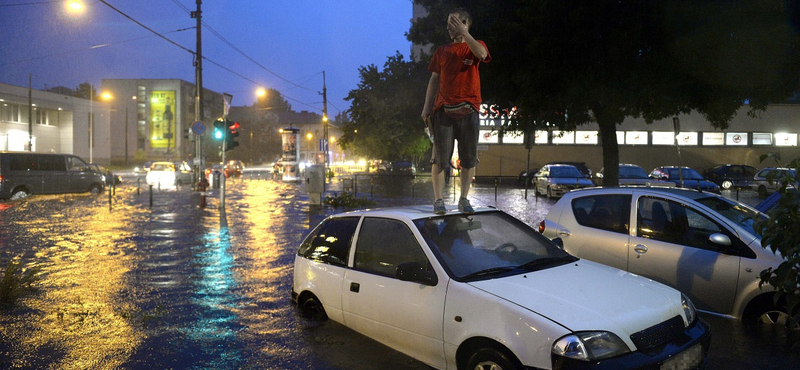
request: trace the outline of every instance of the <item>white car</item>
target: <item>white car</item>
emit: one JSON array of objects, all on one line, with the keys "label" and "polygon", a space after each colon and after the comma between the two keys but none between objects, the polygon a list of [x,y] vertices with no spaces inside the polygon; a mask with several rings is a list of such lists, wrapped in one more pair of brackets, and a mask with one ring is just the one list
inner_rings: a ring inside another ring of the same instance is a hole
[{"label": "white car", "polygon": [[553,206],[538,228],[548,238],[560,238],[566,251],[576,256],[625,270],[663,283],[679,290],[691,298],[699,309],[747,321],[786,324],[788,318],[786,306],[773,300],[775,289],[768,285],[760,286],[760,272],[768,268],[776,268],[785,260],[761,245],[761,237],[754,230],[753,223],[768,216],[743,204],[714,193],[678,188],[641,187],[583,189],[568,193]]},{"label": "white car", "polygon": [[157,189],[175,189],[187,185],[191,185],[192,181],[192,168],[185,162],[154,162],[147,173],[146,178],[147,184],[152,186]]},{"label": "white car", "polygon": [[446,215],[434,215],[428,205],[380,210],[357,211],[326,217],[303,241],[295,258],[292,296],[303,316],[315,319],[329,318],[437,369],[650,369],[697,369],[704,366],[710,338],[709,326],[698,317],[690,300],[672,288],[627,272],[571,256],[525,223],[494,208],[477,208],[475,215],[466,216],[450,206]]}]

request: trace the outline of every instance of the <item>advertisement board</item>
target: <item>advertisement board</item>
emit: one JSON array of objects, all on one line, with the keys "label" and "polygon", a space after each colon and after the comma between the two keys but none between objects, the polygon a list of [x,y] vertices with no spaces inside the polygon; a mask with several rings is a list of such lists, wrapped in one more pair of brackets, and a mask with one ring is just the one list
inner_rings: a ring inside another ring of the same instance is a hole
[{"label": "advertisement board", "polygon": [[175,124],[176,120],[175,107],[175,90],[169,90],[167,91],[152,91],[150,95],[150,128],[150,147],[156,149],[167,149],[176,147],[175,136],[176,129]]}]

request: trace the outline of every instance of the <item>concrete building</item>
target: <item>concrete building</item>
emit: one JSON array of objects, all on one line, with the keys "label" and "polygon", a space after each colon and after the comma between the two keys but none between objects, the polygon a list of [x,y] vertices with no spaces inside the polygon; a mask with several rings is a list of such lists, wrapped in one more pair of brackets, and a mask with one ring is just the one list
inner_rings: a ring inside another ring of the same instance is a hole
[{"label": "concrete building", "polygon": [[[178,79],[102,79],[101,84],[101,91],[112,96],[108,102],[110,109],[110,126],[113,142],[110,148],[110,162],[119,165],[129,165],[138,164],[148,160],[189,160],[195,157],[196,150],[195,135],[189,131],[197,119],[195,115],[195,84]],[[203,110],[201,119],[206,129],[206,134],[200,136],[207,158],[213,161],[219,158],[213,140],[208,133],[213,129],[213,122],[223,116],[224,103],[222,94],[204,88],[203,99]]]},{"label": "concrete building", "polygon": [[[0,83],[0,150],[17,151],[25,151],[72,154],[77,155],[87,161],[103,164],[109,164],[111,156],[111,145],[110,106],[104,102],[89,100],[47,91],[35,90],[24,87]],[[32,136],[32,148],[28,146]],[[94,117],[90,125],[90,116]]]}]

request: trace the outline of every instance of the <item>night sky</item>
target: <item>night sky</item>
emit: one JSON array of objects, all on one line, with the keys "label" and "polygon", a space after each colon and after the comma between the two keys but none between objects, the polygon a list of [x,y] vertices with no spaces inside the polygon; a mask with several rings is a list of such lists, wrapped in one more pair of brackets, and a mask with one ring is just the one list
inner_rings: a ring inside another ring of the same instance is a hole
[{"label": "night sky", "polygon": [[[281,92],[295,111],[322,112],[323,69],[326,75],[329,114],[333,117],[350,106],[344,99],[359,83],[358,67],[374,64],[382,69],[388,57],[399,52],[409,58],[411,44],[405,37],[412,15],[412,0],[206,0],[202,2],[203,38],[204,71],[203,86],[208,89],[233,95],[233,106],[252,105],[258,87],[273,88]],[[129,16],[131,20],[98,0],[84,0],[85,8],[81,13],[67,12],[67,1],[29,0],[0,0],[0,82],[26,87],[31,74],[33,89],[48,89],[57,85],[74,89],[87,80],[100,90],[101,79],[180,79],[195,83],[191,53],[180,47],[195,51],[196,20],[191,18],[189,12],[196,9],[196,0],[104,0],[110,5]],[[134,19],[181,46],[174,45],[137,24]]]}]

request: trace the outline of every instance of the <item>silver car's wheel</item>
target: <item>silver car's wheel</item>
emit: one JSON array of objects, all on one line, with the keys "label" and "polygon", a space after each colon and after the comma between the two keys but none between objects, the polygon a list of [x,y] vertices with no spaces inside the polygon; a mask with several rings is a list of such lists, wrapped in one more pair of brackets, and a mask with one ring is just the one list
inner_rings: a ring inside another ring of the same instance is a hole
[{"label": "silver car's wheel", "polygon": [[725,180],[721,183],[721,187],[726,190],[727,190],[733,187],[733,183],[729,180]]}]

